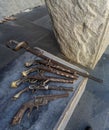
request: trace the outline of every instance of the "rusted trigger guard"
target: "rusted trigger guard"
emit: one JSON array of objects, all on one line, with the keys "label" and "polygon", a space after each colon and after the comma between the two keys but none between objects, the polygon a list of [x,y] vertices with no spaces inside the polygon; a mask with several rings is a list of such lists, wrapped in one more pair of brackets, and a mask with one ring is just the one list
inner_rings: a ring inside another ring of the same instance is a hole
[{"label": "rusted trigger guard", "polygon": [[7,47],[13,49],[11,50],[17,51],[24,47],[25,47],[29,44],[28,43],[24,41],[22,42],[18,42],[14,40],[10,40],[10,41],[6,43],[6,45]]}]

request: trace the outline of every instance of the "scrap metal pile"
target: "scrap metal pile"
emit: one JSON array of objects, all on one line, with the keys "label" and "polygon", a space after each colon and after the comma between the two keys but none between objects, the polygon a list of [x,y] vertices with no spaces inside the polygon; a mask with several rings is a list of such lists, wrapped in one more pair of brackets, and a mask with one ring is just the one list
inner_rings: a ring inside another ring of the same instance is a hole
[{"label": "scrap metal pile", "polygon": [[[73,84],[78,78],[79,76],[80,75],[84,77],[87,77],[94,80],[98,82],[102,82],[102,80],[96,78],[86,73],[83,73],[77,70],[73,69],[54,60],[49,58],[43,54],[40,50],[31,48],[28,44],[27,42],[22,42],[18,43],[17,41],[12,40],[7,43],[7,45],[8,47],[15,51],[16,51],[22,48],[41,58],[40,60],[28,61],[25,63],[25,67],[27,67],[27,70],[23,71],[22,74],[21,78],[17,80],[12,82],[11,86],[12,88],[16,88],[22,84],[26,82],[30,83],[29,84],[29,86],[27,86],[22,90],[15,94],[13,97],[14,100],[18,99],[24,92],[26,92],[30,91],[35,92],[39,90],[46,90],[44,91],[51,90],[63,91],[65,92],[61,94],[45,95],[38,96],[33,99],[29,100],[28,102],[24,103],[15,115],[11,122],[13,126],[14,125],[19,124],[21,121],[25,112],[26,112],[29,108],[30,112],[28,115],[29,116],[32,110],[35,106],[37,108],[40,106],[48,104],[49,101],[55,100],[61,98],[67,97],[69,96],[68,92],[71,91],[75,90],[74,89],[73,87],[57,86],[50,85],[49,82],[71,83]],[[56,75],[58,76],[49,76],[45,74],[47,73],[51,73]]]}]

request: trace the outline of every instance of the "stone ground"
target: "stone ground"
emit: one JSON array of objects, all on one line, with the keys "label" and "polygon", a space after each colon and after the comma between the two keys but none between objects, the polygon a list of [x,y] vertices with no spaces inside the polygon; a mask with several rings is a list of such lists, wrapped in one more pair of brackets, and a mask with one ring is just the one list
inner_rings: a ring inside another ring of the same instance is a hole
[{"label": "stone ground", "polygon": [[[5,44],[7,41],[12,39],[20,41],[24,40],[29,42],[31,46],[37,46],[60,57],[64,56],[60,53],[60,49],[57,42],[52,30],[51,22],[46,8],[43,6],[35,8],[31,11],[26,13],[21,13],[16,16],[17,20],[9,22],[2,24],[0,24],[0,69],[4,68],[5,67],[11,62],[17,58],[22,54],[25,52],[21,51],[17,53],[16,53],[7,48],[6,48]],[[94,70],[89,72],[92,74],[104,80],[104,83],[102,84],[97,83],[93,81],[89,80],[87,85],[86,90],[80,100],[65,130],[84,130],[85,126],[90,124],[93,128],[93,130],[109,130],[109,99],[109,86],[109,56],[109,49],[108,47],[106,51]]]}]

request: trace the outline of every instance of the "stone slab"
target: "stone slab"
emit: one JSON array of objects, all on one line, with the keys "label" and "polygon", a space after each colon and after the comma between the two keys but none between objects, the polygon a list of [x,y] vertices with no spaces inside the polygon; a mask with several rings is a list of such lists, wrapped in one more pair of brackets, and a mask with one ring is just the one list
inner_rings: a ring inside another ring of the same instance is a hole
[{"label": "stone slab", "polygon": [[58,0],[45,0],[54,26],[54,32],[59,43],[62,51],[66,56],[66,57],[72,61],[82,65],[86,67],[91,68],[93,69],[98,62],[105,50],[109,43],[108,41],[109,31],[109,18],[108,20],[109,12],[109,1],[107,0],[102,0],[96,1],[92,0],[92,1],[87,0],[80,1],[82,0],[62,0],[64,1]]}]

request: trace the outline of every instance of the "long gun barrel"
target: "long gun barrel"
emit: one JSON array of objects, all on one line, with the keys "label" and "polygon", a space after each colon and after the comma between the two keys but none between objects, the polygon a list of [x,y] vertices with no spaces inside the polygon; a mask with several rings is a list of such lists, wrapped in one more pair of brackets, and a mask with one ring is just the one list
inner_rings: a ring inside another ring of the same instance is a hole
[{"label": "long gun barrel", "polygon": [[34,91],[41,90],[51,90],[64,91],[70,91],[70,92],[74,90],[74,88],[72,87],[68,87],[58,86],[60,87],[54,86],[50,86],[46,85],[48,86],[44,86],[38,85],[40,86],[36,85],[30,85],[30,86],[25,88],[14,95],[13,98],[15,100],[19,98],[23,93],[29,91],[30,90]]},{"label": "long gun barrel", "polygon": [[72,78],[77,79],[78,77],[79,76],[72,74],[67,73],[69,72],[65,72],[58,70],[57,70],[53,68],[45,66],[36,66],[38,67],[34,67],[22,72],[22,75],[25,76],[26,76],[31,73],[36,71],[43,70],[43,71],[52,73],[63,76],[68,78]]},{"label": "long gun barrel", "polygon": [[27,81],[36,80],[34,81],[40,80],[44,80],[46,83],[51,82],[56,82],[69,83],[74,83],[75,79],[71,78],[73,79],[56,78],[57,77],[45,76],[41,75],[38,75],[34,76],[29,76],[21,78],[18,80],[12,82],[11,85],[12,88],[16,88],[21,84]]},{"label": "long gun barrel", "polygon": [[45,105],[49,103],[49,101],[56,100],[56,99],[68,97],[69,94],[67,93],[63,94],[53,95],[44,95],[35,97],[35,99],[29,101],[23,104],[15,115],[13,119],[12,120],[11,124],[13,125],[20,124],[21,120],[22,120],[23,116],[28,109],[29,109],[31,113],[33,111],[31,110],[35,107],[38,108],[40,106]]},{"label": "long gun barrel", "polygon": [[27,51],[28,51],[33,54],[41,58],[49,61],[50,59],[52,63],[60,66],[65,68],[66,69],[70,70],[71,74],[73,71],[73,74],[75,70],[77,74],[82,76],[85,77],[89,78],[97,82],[102,83],[103,83],[103,80],[97,78],[93,76],[86,73],[81,72],[72,68],[67,67],[69,66],[63,65],[63,64],[58,62],[54,60],[49,58],[42,53],[44,52],[39,51],[41,50],[31,48],[28,44],[27,42],[23,41],[24,42],[19,42],[12,40],[11,40],[7,43],[7,47],[11,48],[12,50],[17,51],[21,49],[22,48],[23,48]]},{"label": "long gun barrel", "polygon": [[49,66],[47,67],[51,67],[55,69],[60,70],[64,72],[66,72],[72,74],[76,74],[76,72],[71,72],[70,70],[60,66],[52,63],[51,60],[47,61],[48,60],[29,60],[31,61],[27,61],[24,65],[27,67],[29,67],[41,64],[44,65]]}]

